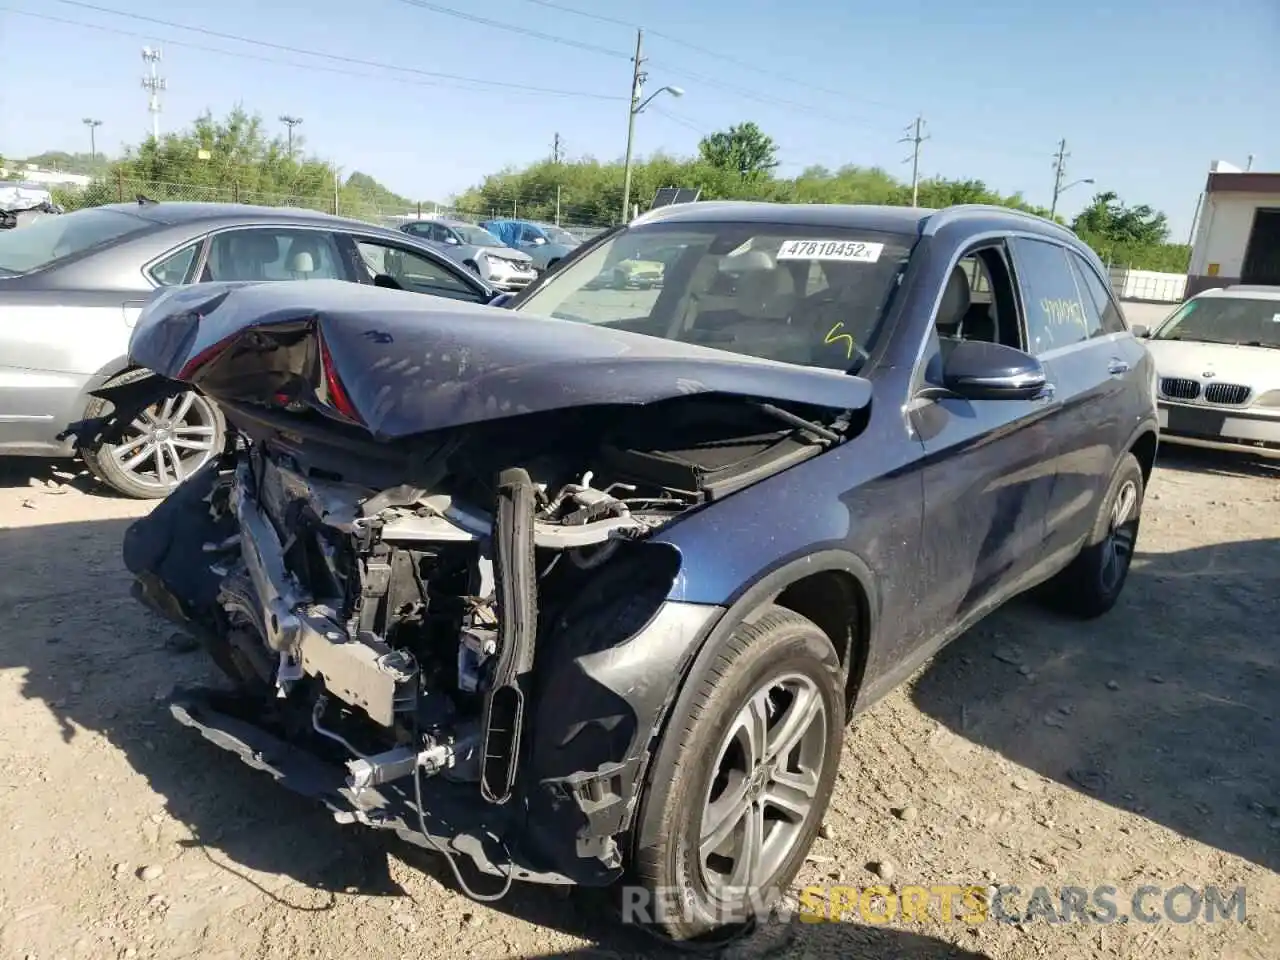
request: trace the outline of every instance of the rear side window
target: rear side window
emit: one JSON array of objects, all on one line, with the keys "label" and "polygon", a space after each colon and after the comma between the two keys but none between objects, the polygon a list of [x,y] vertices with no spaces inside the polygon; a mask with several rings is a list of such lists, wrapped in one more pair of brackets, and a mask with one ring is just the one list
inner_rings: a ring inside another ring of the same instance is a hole
[{"label": "rear side window", "polygon": [[345,279],[340,257],[334,236],[326,231],[268,227],[232,230],[217,235],[213,238],[202,281],[255,281],[268,280]]},{"label": "rear side window", "polygon": [[162,286],[180,285],[184,283],[196,257],[202,241],[197,241],[170,255],[154,265],[148,272],[149,276]]},{"label": "rear side window", "polygon": [[0,275],[18,275],[34,272],[130,235],[143,232],[153,225],[149,221],[120,211],[101,208],[89,208],[62,215],[40,217],[24,227],[0,232]]},{"label": "rear side window", "polygon": [[1075,269],[1087,314],[1092,309],[1092,315],[1096,317],[1097,332],[1093,335],[1103,335],[1126,331],[1122,315],[1111,292],[1087,262],[1077,254],[1072,252],[1068,255]]},{"label": "rear side window", "polygon": [[1013,250],[1018,282],[1022,292],[1031,352],[1038,355],[1086,341],[1090,336],[1090,322],[1065,248],[1048,242],[1017,237],[1009,240]]}]

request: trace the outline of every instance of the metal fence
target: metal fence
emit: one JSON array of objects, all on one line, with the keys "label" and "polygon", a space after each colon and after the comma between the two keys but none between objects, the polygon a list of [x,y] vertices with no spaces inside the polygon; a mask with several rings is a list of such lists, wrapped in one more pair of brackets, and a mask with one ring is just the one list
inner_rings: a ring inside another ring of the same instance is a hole
[{"label": "metal fence", "polygon": [[[96,180],[83,187],[55,187],[51,192],[55,201],[67,210],[135,200],[139,195],[158,201],[181,202],[229,202],[281,208],[310,209],[388,226],[398,225],[410,220],[445,217],[476,223],[488,218],[489,214],[431,204],[411,204],[408,209],[402,203],[373,199],[355,189],[336,183],[332,189],[304,194],[265,192],[237,183],[215,185],[131,179],[117,176]],[[576,222],[574,218],[562,218],[558,224],[584,243],[608,228],[608,224]]]}]

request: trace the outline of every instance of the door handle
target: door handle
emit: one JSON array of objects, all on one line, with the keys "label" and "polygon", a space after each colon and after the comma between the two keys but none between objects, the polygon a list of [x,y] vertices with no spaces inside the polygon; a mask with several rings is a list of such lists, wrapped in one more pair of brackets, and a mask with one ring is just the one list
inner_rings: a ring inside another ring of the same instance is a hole
[{"label": "door handle", "polygon": [[1130,362],[1117,358],[1112,358],[1108,365],[1108,372],[1112,375],[1118,375],[1128,372],[1131,368]]}]

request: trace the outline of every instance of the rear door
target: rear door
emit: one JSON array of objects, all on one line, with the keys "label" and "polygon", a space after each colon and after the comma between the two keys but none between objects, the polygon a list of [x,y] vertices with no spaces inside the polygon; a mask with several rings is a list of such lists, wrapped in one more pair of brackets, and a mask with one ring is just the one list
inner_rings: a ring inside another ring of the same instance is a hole
[{"label": "rear door", "polygon": [[1030,348],[1045,366],[1056,393],[1057,410],[1050,442],[1055,477],[1046,515],[1046,551],[1050,557],[1074,551],[1090,529],[1131,424],[1127,416],[1126,387],[1138,359],[1129,349],[1137,344],[1124,329],[1117,310],[1110,324],[1120,323],[1120,332],[1111,331],[1081,269],[1093,270],[1065,246],[1049,240],[1015,237],[1011,242],[1018,283],[1025,308]]}]

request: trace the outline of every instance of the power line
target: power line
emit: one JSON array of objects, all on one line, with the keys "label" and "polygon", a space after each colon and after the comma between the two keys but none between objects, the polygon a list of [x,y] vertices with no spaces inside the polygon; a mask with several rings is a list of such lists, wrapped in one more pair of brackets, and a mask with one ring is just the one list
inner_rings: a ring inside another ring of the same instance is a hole
[{"label": "power line", "polygon": [[[63,4],[110,15],[278,51],[360,66],[461,83],[474,84],[537,94],[617,101],[617,96],[571,90],[556,89],[439,72],[352,57],[251,38],[104,7],[75,0],[55,0]],[[275,59],[268,57],[195,44],[187,41],[167,40],[166,44],[305,69],[325,69],[330,72],[360,77],[370,77],[370,75]],[[151,38],[151,34],[141,34],[98,24],[41,14],[8,7],[0,7],[4,11],[33,18],[133,37]],[[445,85],[418,82],[418,86],[441,86]],[[410,82],[400,78],[391,77],[399,82]]]},{"label": "power line", "polygon": [[593,44],[576,41],[550,34],[544,33],[520,26],[479,16],[421,0],[400,0],[402,3],[432,12],[537,39],[607,56],[624,59],[629,59],[627,54],[617,50]]},{"label": "power line", "polygon": [[703,136],[707,135],[705,131],[699,126],[688,120],[663,108],[656,106],[651,106],[647,108],[675,123]]}]

